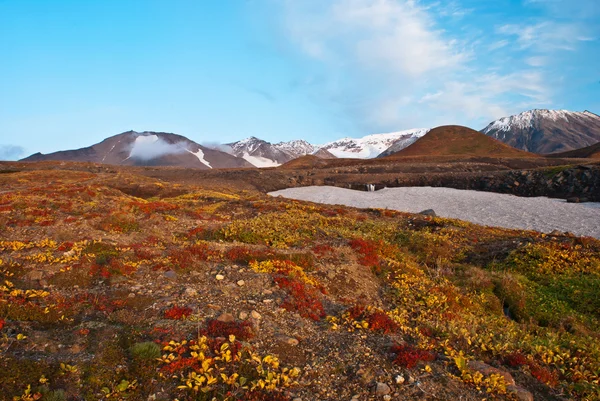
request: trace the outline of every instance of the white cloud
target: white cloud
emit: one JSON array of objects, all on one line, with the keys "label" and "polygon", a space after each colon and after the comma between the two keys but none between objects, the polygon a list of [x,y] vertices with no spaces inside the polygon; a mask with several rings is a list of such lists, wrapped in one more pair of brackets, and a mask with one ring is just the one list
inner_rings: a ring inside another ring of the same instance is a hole
[{"label": "white cloud", "polygon": [[535,48],[533,50],[540,52],[544,52],[558,50],[574,50],[577,42],[588,39],[581,35],[581,27],[574,23],[558,23],[550,21],[545,21],[534,24],[506,24],[497,28],[498,33],[510,36],[515,36],[519,45],[523,49]]},{"label": "white cloud", "polygon": [[308,56],[332,62],[339,62],[342,66],[351,61],[358,63],[363,67],[380,69],[384,65],[389,72],[417,76],[430,71],[460,65],[469,55],[459,48],[455,41],[445,39],[440,31],[435,30],[433,21],[425,9],[421,7],[414,1],[372,0],[336,0],[325,2],[307,0],[302,2],[286,2],[287,27],[292,39],[299,45]]},{"label": "white cloud", "polygon": [[[477,30],[465,25],[464,30],[448,32],[442,29],[439,20],[461,11],[456,2],[449,8],[444,6],[448,2],[431,4],[427,7],[417,0],[289,0],[283,3],[284,25],[290,41],[309,59],[324,71],[325,82],[316,89],[322,91],[320,98],[330,99],[364,130],[372,131],[401,129],[443,123],[470,123],[495,119],[526,108],[550,104],[552,93],[542,69],[548,60],[539,49],[569,49],[578,36],[571,26],[545,22],[520,26],[506,24],[490,32],[476,34]],[[517,63],[510,56],[514,55],[515,48],[527,53],[523,63]],[[492,58],[485,52],[500,52]]]},{"label": "white cloud", "polygon": [[539,56],[533,56],[525,59],[526,64],[533,67],[541,67],[547,64],[547,60],[545,57]]}]

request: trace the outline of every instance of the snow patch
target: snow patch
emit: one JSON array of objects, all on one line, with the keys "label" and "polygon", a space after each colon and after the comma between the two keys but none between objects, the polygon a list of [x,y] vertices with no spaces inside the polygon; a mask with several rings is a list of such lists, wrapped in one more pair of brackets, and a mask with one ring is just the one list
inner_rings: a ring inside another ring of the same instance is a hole
[{"label": "snow patch", "polygon": [[212,169],[213,168],[208,161],[204,158],[204,154],[202,150],[200,149],[199,149],[195,152],[190,151],[192,150],[187,149],[185,150],[197,157],[201,163]]},{"label": "snow patch", "polygon": [[281,165],[282,164],[276,162],[276,161],[266,158],[258,156],[254,156],[250,155],[246,152],[245,152],[242,157],[247,161],[256,167],[261,168],[272,167],[276,167]]},{"label": "snow patch", "polygon": [[417,213],[426,209],[433,209],[439,216],[464,220],[483,225],[548,232],[555,230],[571,232],[578,235],[600,238],[600,227],[597,223],[600,210],[600,203],[568,203],[563,200],[540,197],[519,197],[512,195],[446,188],[420,187],[387,188],[374,192],[366,192],[326,186],[320,187],[312,187],[292,188],[268,193],[272,196],[282,196],[288,198],[328,204],[339,204],[362,208],[382,208]]}]

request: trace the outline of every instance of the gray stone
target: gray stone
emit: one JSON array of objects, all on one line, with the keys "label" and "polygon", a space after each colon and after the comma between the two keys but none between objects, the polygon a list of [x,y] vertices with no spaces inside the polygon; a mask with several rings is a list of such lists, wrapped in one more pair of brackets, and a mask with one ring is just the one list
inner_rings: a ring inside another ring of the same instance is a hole
[{"label": "gray stone", "polygon": [[163,274],[164,276],[165,277],[169,279],[176,279],[177,277],[177,273],[171,269]]},{"label": "gray stone", "polygon": [[426,209],[428,210],[424,210],[418,213],[419,214],[427,216],[435,217],[437,216],[434,210],[432,209]]},{"label": "gray stone", "polygon": [[510,385],[508,386],[507,387],[507,392],[510,394],[519,401],[533,401],[534,399],[532,393],[525,389],[521,387],[514,385]]},{"label": "gray stone", "polygon": [[375,395],[380,396],[386,395],[391,393],[391,388],[386,384],[381,382],[377,382],[373,388],[372,391]]}]

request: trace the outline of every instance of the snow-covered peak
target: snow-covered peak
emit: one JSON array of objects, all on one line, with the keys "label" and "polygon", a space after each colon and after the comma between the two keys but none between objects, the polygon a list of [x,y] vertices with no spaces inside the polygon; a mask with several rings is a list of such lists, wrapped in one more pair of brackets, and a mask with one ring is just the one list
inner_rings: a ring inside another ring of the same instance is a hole
[{"label": "snow-covered peak", "polygon": [[512,129],[526,129],[535,127],[538,122],[542,120],[558,121],[563,120],[568,123],[570,118],[585,116],[589,117],[594,115],[592,113],[586,112],[573,112],[565,110],[534,109],[515,115],[501,118],[489,124],[482,132],[486,134],[492,131],[509,131]]},{"label": "snow-covered peak", "polygon": [[304,155],[313,153],[317,148],[311,144],[304,140],[294,140],[286,142],[280,142],[273,145],[275,147],[285,152]]},{"label": "snow-covered peak", "polygon": [[419,138],[427,133],[430,129],[411,129],[402,131],[378,134],[373,134],[360,138],[350,138],[348,137],[325,144],[319,147],[327,150],[337,157],[344,158],[372,158],[376,157],[389,148],[395,143],[400,140],[404,140],[412,138]]}]

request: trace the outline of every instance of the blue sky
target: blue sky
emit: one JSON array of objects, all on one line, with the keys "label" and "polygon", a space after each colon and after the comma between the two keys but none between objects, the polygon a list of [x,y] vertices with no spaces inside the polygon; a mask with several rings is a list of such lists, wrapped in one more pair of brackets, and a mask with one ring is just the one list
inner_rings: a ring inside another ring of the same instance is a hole
[{"label": "blue sky", "polygon": [[13,159],[40,151],[44,153],[86,146],[129,129],[175,132],[201,143],[226,143],[253,135],[273,142],[299,138],[320,144],[341,137],[457,123],[480,129],[493,119],[534,108],[557,108],[600,112],[600,3],[596,0],[466,0],[446,1],[424,0],[94,0],[0,0],[0,159]]}]

